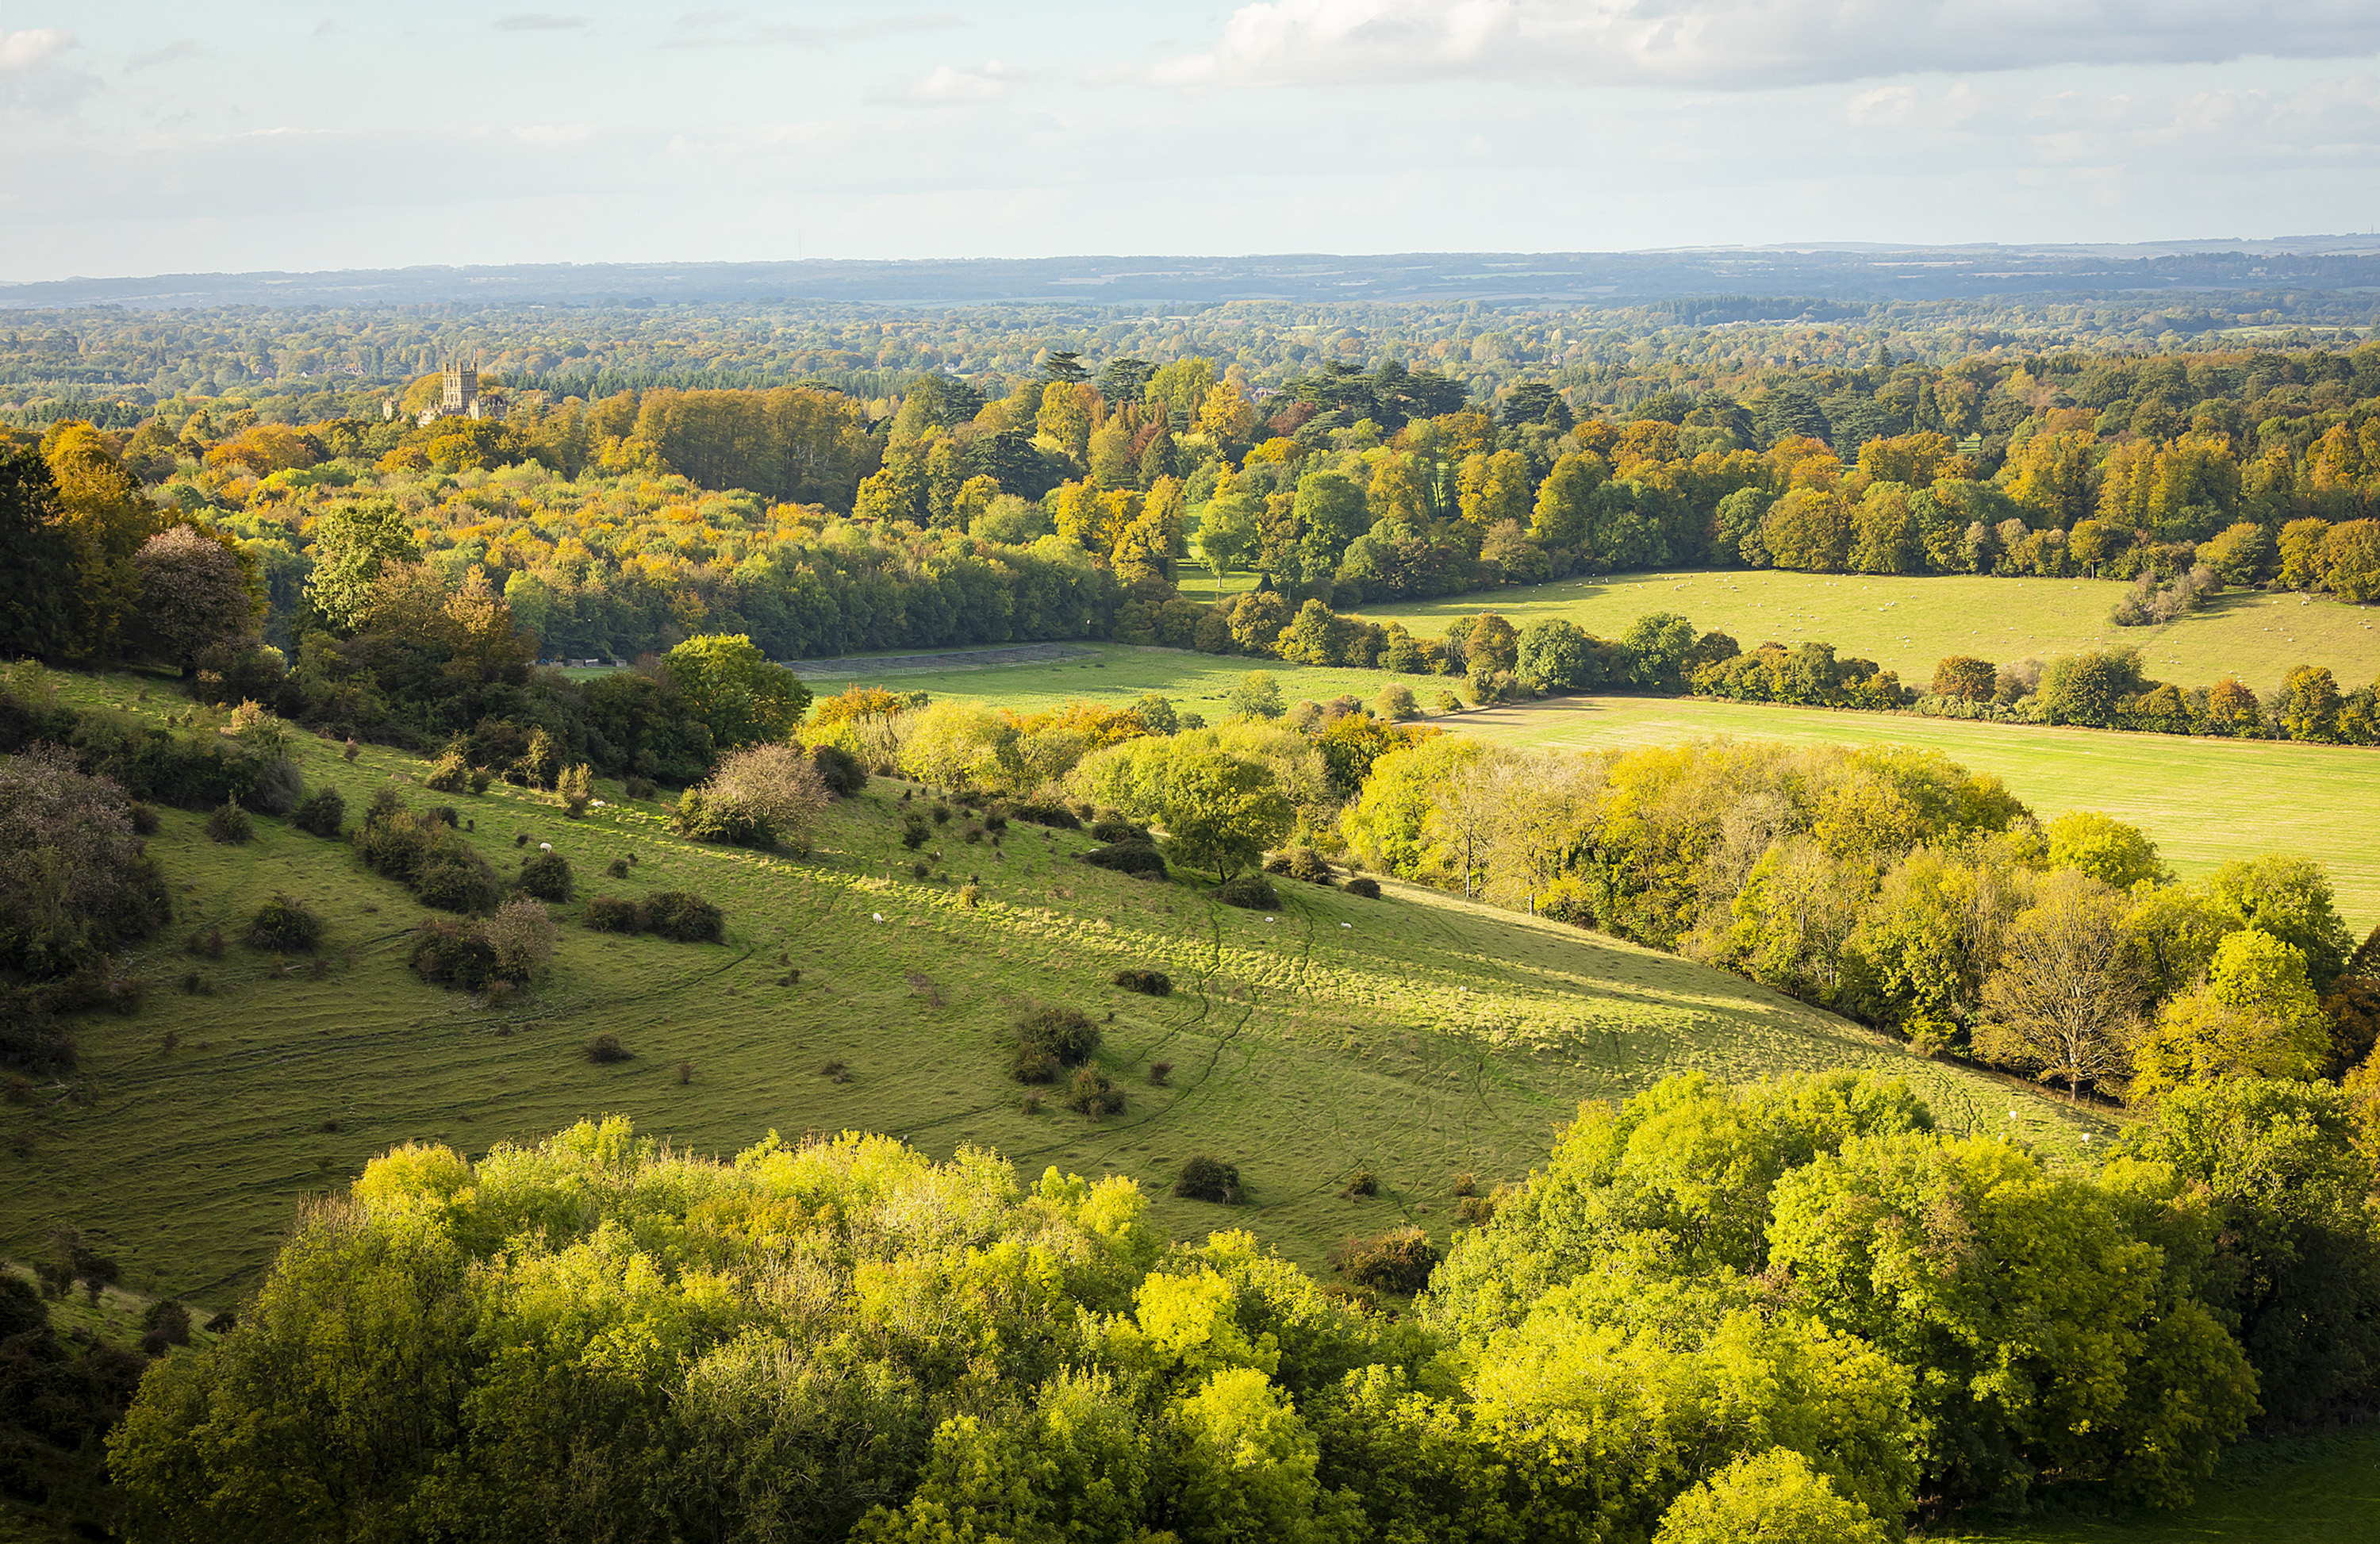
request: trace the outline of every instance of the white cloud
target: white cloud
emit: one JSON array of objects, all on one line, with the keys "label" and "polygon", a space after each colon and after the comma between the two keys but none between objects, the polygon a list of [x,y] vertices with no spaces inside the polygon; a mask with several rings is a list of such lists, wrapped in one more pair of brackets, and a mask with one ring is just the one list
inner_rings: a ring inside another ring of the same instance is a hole
[{"label": "white cloud", "polygon": [[910,84],[905,93],[909,100],[942,103],[972,103],[994,101],[1005,93],[1014,77],[999,61],[993,60],[971,70],[941,64]]},{"label": "white cloud", "polygon": [[187,38],[175,41],[156,49],[136,55],[128,61],[124,73],[128,75],[149,68],[199,56],[202,51],[196,40]]},{"label": "white cloud", "polygon": [[65,56],[80,46],[74,33],[55,27],[0,31],[0,108],[33,108],[54,111],[67,107],[98,84],[94,77],[73,67]]},{"label": "white cloud", "polygon": [[1304,85],[1477,79],[1578,84],[1748,88],[1851,80],[1911,72],[1973,72],[2065,65],[2219,63],[2253,55],[2332,58],[2380,53],[2380,10],[2364,0],[2271,0],[2258,7],[2223,0],[1264,0],[1235,10],[1208,51],[1166,60],[1152,72],[1158,81],[1180,85]]}]

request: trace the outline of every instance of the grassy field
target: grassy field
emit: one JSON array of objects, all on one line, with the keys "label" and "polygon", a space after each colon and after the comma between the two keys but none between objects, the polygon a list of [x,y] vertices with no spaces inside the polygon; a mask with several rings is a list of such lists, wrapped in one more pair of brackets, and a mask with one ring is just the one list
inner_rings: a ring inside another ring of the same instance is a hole
[{"label": "grassy field", "polygon": [[1843,654],[1874,659],[1922,690],[1940,658],[1957,652],[2001,663],[2072,654],[2090,648],[2138,647],[2149,675],[2188,686],[2209,685],[2231,672],[2260,691],[2272,689],[2298,663],[2327,664],[2344,687],[2368,685],[2380,675],[2380,608],[2257,591],[2236,591],[2214,598],[2204,610],[2160,627],[2118,628],[2106,619],[2127,586],[2116,581],[2019,579],[1950,576],[1907,578],[1730,570],[1615,576],[1362,608],[1369,619],[1402,621],[1416,635],[1436,635],[1451,617],[1492,609],[1518,626],[1543,617],[1565,617],[1597,636],[1618,637],[1642,614],[1666,611],[1686,615],[1697,627],[1726,632],[1748,650],[1764,641],[1829,641]]},{"label": "grassy field", "polygon": [[2301,1439],[2251,1441],[2231,1451],[2192,1506],[2174,1514],[2134,1514],[2109,1518],[2046,1514],[2003,1523],[1962,1520],[1913,1535],[1933,1544],[2339,1544],[2380,1538],[2380,1431],[2370,1429]]},{"label": "grassy field", "polygon": [[2380,849],[2372,841],[2368,812],[2380,806],[2380,754],[2366,748],[2216,740],[1733,703],[1707,699],[1587,696],[1473,711],[1452,721],[1463,730],[1511,744],[1587,748],[1661,744],[1716,735],[1824,743],[1888,741],[1935,749],[1973,769],[1995,773],[2044,819],[2077,807],[2102,810],[2148,830],[2179,871],[2198,875],[2225,861],[2279,850],[2303,854],[2325,863],[2337,888],[2341,910],[2359,931],[2380,921]]},{"label": "grassy field", "polygon": [[[1161,1198],[1156,1215],[1181,1235],[1245,1224],[1310,1267],[1341,1237],[1412,1220],[1445,1237],[1454,1176],[1522,1174],[1582,1099],[1622,1094],[1686,1066],[1730,1077],[1832,1065],[1876,1066],[1912,1076],[1952,1125],[2020,1134],[2061,1155],[2092,1122],[2023,1086],[1911,1058],[1898,1044],[1730,976],[1613,941],[1396,885],[1381,902],[1293,883],[1279,919],[1212,906],[1196,885],[1128,881],[1075,861],[1088,838],[1014,826],[1000,845],[965,843],[963,814],[940,832],[936,877],[917,881],[897,844],[899,784],[882,784],[832,812],[818,851],[802,860],[691,845],[667,834],[660,807],[613,801],[579,823],[520,789],[450,797],[499,871],[548,841],[573,862],[584,894],[692,888],[725,906],[729,946],[693,946],[587,932],[565,906],[555,966],[541,990],[503,1009],[419,982],[403,963],[422,909],[398,887],[362,869],[348,848],[261,819],[252,845],[213,845],[192,815],[169,810],[152,845],[176,894],[176,922],[130,966],[152,989],[142,1013],[79,1021],[87,1079],[0,1109],[0,1250],[25,1258],[59,1222],[82,1226],[143,1287],[223,1307],[252,1282],[299,1199],[343,1184],[371,1155],[410,1138],[448,1142],[472,1153],[611,1111],[698,1150],[732,1152],[766,1134],[858,1128],[894,1133],[940,1156],[968,1143],[1006,1153],[1023,1169],[1128,1173],[1161,1196],[1184,1158],[1205,1150],[1238,1162],[1254,1196],[1237,1210]],[[1130,1096],[1123,1114],[1097,1123],[1050,1102],[1029,1114],[1005,1074],[1008,1027],[1024,1006],[1074,1004],[1108,1022],[1103,1061]],[[211,926],[231,938],[273,892],[303,897],[331,921],[321,973],[233,943],[220,960],[191,956],[183,939]],[[372,748],[346,766],[328,743],[307,743],[308,777],[341,787],[351,808],[421,764]],[[1140,997],[1108,984],[1126,966],[1163,968],[1179,985],[1171,998]],[[635,1059],[599,1067],[582,1051],[596,1032],[618,1034]],[[1379,1177],[1377,1198],[1342,1200],[1344,1177],[1360,1164]],[[982,906],[962,905],[958,881],[982,877]],[[614,858],[634,863],[628,881],[602,877]]]},{"label": "grassy field", "polygon": [[[1897,742],[1938,749],[1972,768],[1995,773],[2045,818],[2075,808],[2099,808],[2148,829],[2179,870],[2196,875],[2228,859],[2277,850],[2303,852],[2329,867],[2344,910],[2360,930],[2380,921],[2380,850],[2368,839],[2368,811],[2380,808],[2380,756],[2370,749],[2216,740],[1730,703],[1704,699],[1561,698],[1518,707],[1469,711],[1434,722],[1512,743],[1586,748],[1673,742],[1713,735],[1846,743]],[[833,692],[855,681],[1039,710],[1079,698],[1121,706],[1151,690],[1219,720],[1228,688],[1258,662],[1158,649],[1086,643],[1084,656],[1057,662],[993,667],[855,670],[847,662],[809,677],[815,689]],[[1410,686],[1424,701],[1456,682],[1379,672],[1286,666],[1271,664],[1288,700],[1351,694],[1368,701],[1392,680]]]}]

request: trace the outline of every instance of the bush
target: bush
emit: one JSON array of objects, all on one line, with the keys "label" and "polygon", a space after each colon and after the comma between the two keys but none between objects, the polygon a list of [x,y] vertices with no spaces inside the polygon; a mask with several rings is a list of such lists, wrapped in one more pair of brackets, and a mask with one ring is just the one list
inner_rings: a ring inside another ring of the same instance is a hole
[{"label": "bush", "polygon": [[1026,1084],[1048,1084],[1055,1080],[1061,1068],[1058,1059],[1044,1048],[1026,1040],[1017,1046],[1012,1064],[1011,1076],[1016,1081]]},{"label": "bush", "polygon": [[1134,843],[1147,844],[1151,841],[1150,833],[1144,827],[1111,813],[1092,823],[1090,833],[1096,841],[1111,845]]},{"label": "bush", "polygon": [[1343,888],[1346,894],[1366,899],[1379,899],[1382,893],[1378,881],[1368,876],[1357,876],[1347,881]]},{"label": "bush", "polygon": [[306,794],[302,770],[297,761],[285,756],[264,760],[257,766],[253,782],[243,801],[248,808],[261,813],[275,816],[285,815],[299,805]]},{"label": "bush", "polygon": [[1424,1290],[1441,1257],[1419,1228],[1407,1226],[1366,1238],[1349,1238],[1330,1252],[1329,1262],[1358,1285],[1377,1291],[1408,1295]]},{"label": "bush", "polygon": [[1248,874],[1236,877],[1217,887],[1212,894],[1222,904],[1243,908],[1269,912],[1281,910],[1281,899],[1270,883],[1260,875]]},{"label": "bush", "polygon": [[1081,830],[1083,821],[1074,812],[1061,804],[1021,803],[1014,806],[1008,812],[1010,818],[1028,823],[1062,829]]},{"label": "bush", "polygon": [[629,934],[634,934],[641,930],[638,906],[632,901],[608,895],[598,895],[588,902],[582,916],[583,925],[592,930]]},{"label": "bush", "polygon": [[1065,1102],[1070,1109],[1094,1118],[1101,1118],[1122,1112],[1125,1107],[1124,1096],[1107,1076],[1092,1067],[1085,1066],[1077,1070],[1070,1087]]},{"label": "bush", "polygon": [[723,942],[723,914],[718,906],[689,892],[661,892],[650,896],[639,909],[642,930],[674,941],[719,943]]},{"label": "bush", "polygon": [[1017,1029],[1021,1045],[1035,1046],[1052,1056],[1064,1066],[1079,1065],[1096,1053],[1103,1038],[1099,1027],[1085,1015],[1073,1009],[1052,1007],[1037,1010],[1018,1021]]},{"label": "bush", "polygon": [[249,813],[236,803],[227,800],[224,805],[211,813],[203,828],[211,840],[223,845],[243,845],[252,840],[254,833],[253,822]]},{"label": "bush", "polygon": [[700,839],[763,848],[780,844],[807,852],[818,815],[831,799],[815,761],[788,745],[761,745],[733,752],[722,760],[710,781],[701,789],[690,790],[680,799],[675,821],[681,833]]},{"label": "bush", "polygon": [[297,807],[292,815],[292,821],[299,830],[321,837],[334,838],[340,835],[344,824],[345,804],[343,796],[336,788],[324,788],[314,793]]},{"label": "bush", "polygon": [[247,939],[252,947],[280,953],[315,953],[326,930],[322,918],[305,905],[285,894],[277,894],[254,914]]},{"label": "bush", "polygon": [[756,808],[714,799],[698,787],[683,793],[672,814],[672,827],[679,834],[694,840],[764,849],[776,845],[776,833],[763,813]]},{"label": "bush", "polygon": [[495,949],[477,927],[468,922],[439,918],[424,922],[408,961],[410,967],[426,981],[470,991],[479,991],[497,978]]},{"label": "bush", "polygon": [[1113,984],[1130,991],[1148,995],[1160,997],[1170,995],[1172,990],[1172,984],[1169,976],[1161,971],[1140,969],[1126,969],[1115,973]]},{"label": "bush", "polygon": [[455,745],[448,748],[422,778],[422,785],[431,791],[447,793],[461,792],[467,787],[471,769],[462,747]]},{"label": "bush", "polygon": [[1266,872],[1281,874],[1308,882],[1330,885],[1335,878],[1335,872],[1328,862],[1310,845],[1301,845],[1282,850],[1268,857],[1264,865]]},{"label": "bush", "polygon": [[1130,874],[1146,874],[1162,878],[1167,876],[1168,870],[1162,856],[1155,846],[1144,841],[1132,841],[1091,849],[1082,855],[1084,861],[1100,869]]},{"label": "bush", "polygon": [[584,1054],[587,1060],[597,1064],[613,1064],[633,1059],[633,1053],[625,1049],[616,1035],[606,1032],[591,1036],[586,1044]]},{"label": "bush", "polygon": [[829,792],[839,797],[851,797],[864,792],[868,785],[868,772],[859,759],[843,747],[829,743],[822,743],[811,748],[811,758],[821,783]]},{"label": "bush", "polygon": [[1194,1155],[1183,1164],[1172,1189],[1174,1197],[1230,1205],[1237,1205],[1243,1198],[1242,1183],[1236,1166],[1206,1155]]},{"label": "bush", "polygon": [[1367,1168],[1358,1166],[1350,1175],[1341,1191],[1342,1198],[1371,1198],[1378,1194],[1377,1176]]},{"label": "bush", "polygon": [[493,952],[493,974],[499,979],[518,984],[527,983],[550,961],[556,931],[551,918],[540,902],[523,896],[507,901],[494,916],[477,925]]},{"label": "bush", "polygon": [[494,907],[502,893],[492,871],[476,853],[458,854],[443,853],[417,873],[412,888],[422,904],[439,909],[460,913],[479,913]]},{"label": "bush", "polygon": [[155,835],[161,828],[161,819],[155,808],[148,803],[136,801],[128,806],[127,812],[133,834],[143,837]]},{"label": "bush", "polygon": [[903,821],[902,845],[912,851],[919,850],[931,835],[931,825],[921,812],[913,809],[904,812]]},{"label": "bush", "polygon": [[632,775],[623,780],[623,792],[625,798],[645,803],[653,799],[657,792],[657,786],[650,778]]},{"label": "bush", "polygon": [[560,853],[541,851],[525,858],[518,878],[519,888],[528,894],[547,901],[561,903],[569,900],[573,892],[574,881],[571,866]]},{"label": "bush", "polygon": [[615,879],[625,879],[628,877],[630,865],[626,858],[614,858],[607,866],[605,871],[608,877]]}]

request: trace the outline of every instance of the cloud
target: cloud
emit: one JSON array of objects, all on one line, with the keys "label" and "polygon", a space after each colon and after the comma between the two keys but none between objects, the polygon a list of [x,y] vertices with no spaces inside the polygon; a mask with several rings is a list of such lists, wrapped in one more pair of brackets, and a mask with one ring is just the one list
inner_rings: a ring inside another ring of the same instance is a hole
[{"label": "cloud", "polygon": [[125,73],[128,75],[149,68],[199,56],[202,51],[195,39],[185,38],[168,43],[155,50],[134,56],[127,64]]},{"label": "cloud", "polygon": [[26,108],[52,111],[64,109],[98,85],[95,77],[72,66],[65,56],[80,46],[75,35],[60,28],[38,28],[10,31],[0,29],[0,108]]},{"label": "cloud", "polygon": [[762,45],[824,47],[889,36],[953,30],[966,25],[960,17],[941,12],[906,14],[859,19],[835,25],[790,24],[758,21],[738,11],[708,10],[684,14],[675,20],[676,34],[663,44],[672,48],[741,47]]},{"label": "cloud", "polygon": [[493,23],[495,30],[509,31],[552,31],[586,30],[589,25],[588,18],[582,16],[540,12],[521,12],[505,15]]},{"label": "cloud", "polygon": [[1243,86],[1403,83],[1455,79],[1740,89],[1847,81],[1913,71],[1976,72],[2063,65],[2221,63],[2253,55],[2332,59],[2380,52],[2380,10],[2364,0],[2275,0],[2257,7],[2222,0],[1261,0],[1235,10],[1207,52],[1167,59],[1149,74],[1166,84]]},{"label": "cloud", "polygon": [[1003,96],[1014,79],[1013,73],[994,59],[973,70],[941,64],[910,84],[905,93],[908,100],[941,103],[970,103],[989,102]]}]

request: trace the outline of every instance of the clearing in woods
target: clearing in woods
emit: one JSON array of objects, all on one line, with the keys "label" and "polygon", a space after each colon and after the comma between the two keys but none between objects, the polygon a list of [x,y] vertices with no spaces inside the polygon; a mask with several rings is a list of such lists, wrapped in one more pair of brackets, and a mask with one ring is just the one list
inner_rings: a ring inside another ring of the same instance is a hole
[{"label": "clearing in woods", "polygon": [[[1278,918],[1216,906],[1198,883],[1133,881],[1078,862],[1088,835],[1018,825],[967,840],[977,822],[955,808],[919,855],[900,846],[903,784],[881,782],[831,811],[808,857],[769,856],[675,839],[659,805],[627,801],[610,784],[586,821],[569,821],[548,797],[499,784],[481,796],[403,789],[416,808],[451,803],[500,875],[549,842],[577,870],[551,971],[536,991],[503,1006],[421,983],[405,964],[424,909],[397,885],[363,869],[349,846],[262,818],[250,845],[212,844],[198,815],[168,809],[151,845],[176,895],[175,923],[126,965],[150,986],[140,1013],[77,1019],[84,1076],[0,1109],[0,1253],[30,1258],[56,1223],[79,1225],[141,1286],[221,1307],[253,1282],[301,1198],[342,1186],[370,1157],[405,1140],[443,1141],[476,1156],[498,1140],[536,1140],[582,1116],[625,1112],[648,1135],[724,1154],[777,1132],[881,1130],[942,1157],[965,1143],[1002,1152],[1029,1179],[1046,1167],[1139,1180],[1175,1235],[1245,1225],[1313,1270],[1339,1239],[1414,1221],[1445,1241],[1460,1173],[1488,1184],[1524,1173],[1584,1099],[1621,1096],[1686,1067],[1742,1079],[1799,1068],[1872,1067],[1909,1076],[1953,1128],[2013,1133],[2063,1157],[2108,1123],[2015,1081],[1912,1057],[1897,1042],[1722,972],[1576,930],[1392,883],[1378,902],[1284,880]],[[1106,1030],[1099,1063],[1127,1095],[1123,1112],[1102,1121],[1070,1112],[1052,1088],[1034,1112],[1007,1073],[1018,1014],[1043,1003],[1080,1007]],[[594,933],[578,921],[587,896],[697,891],[727,913],[725,947]],[[237,942],[255,909],[276,892],[301,898],[330,922],[322,963],[273,957]],[[298,747],[310,784],[340,787],[351,813],[424,763],[373,748],[347,765],[331,742]],[[1182,1161],[1204,1151],[1239,1164],[1252,1199],[1232,1210],[1168,1196]],[[69,699],[153,713],[130,677],[66,679]],[[1143,997],[1111,983],[1127,967],[1167,971],[1172,995]],[[616,1034],[634,1059],[598,1066],[583,1052],[596,1033]],[[1378,1195],[1350,1201],[1340,1191],[1359,1165],[1378,1176]],[[220,959],[188,952],[184,941],[215,928],[226,941]],[[959,894],[968,875],[981,876],[979,906]]]}]

